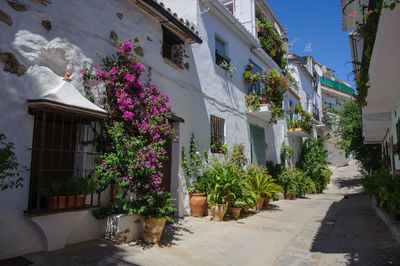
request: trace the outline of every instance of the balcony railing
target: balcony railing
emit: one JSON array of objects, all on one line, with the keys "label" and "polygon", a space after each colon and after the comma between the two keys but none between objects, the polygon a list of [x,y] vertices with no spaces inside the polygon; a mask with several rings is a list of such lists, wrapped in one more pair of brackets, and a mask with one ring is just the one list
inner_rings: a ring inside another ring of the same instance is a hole
[{"label": "balcony railing", "polygon": [[[294,133],[299,132],[305,133],[306,135],[310,135],[312,130],[312,125],[311,118],[309,115],[303,114],[303,115],[299,113],[297,114],[293,113],[289,113],[286,115],[287,121],[287,126],[289,134],[290,132]],[[300,134],[303,135],[305,134]]]}]

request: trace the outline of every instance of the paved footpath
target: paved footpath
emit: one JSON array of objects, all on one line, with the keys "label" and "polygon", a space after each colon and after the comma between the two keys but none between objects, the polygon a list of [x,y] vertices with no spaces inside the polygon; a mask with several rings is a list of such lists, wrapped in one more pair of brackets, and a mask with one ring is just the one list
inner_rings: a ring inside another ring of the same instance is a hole
[{"label": "paved footpath", "polygon": [[353,162],[348,166],[334,169],[332,180],[324,194],[312,195],[304,199],[290,200],[282,200],[272,203],[271,207],[259,213],[247,216],[236,221],[230,220],[220,223],[211,222],[208,217],[202,218],[187,217],[167,226],[162,241],[162,247],[150,247],[137,243],[115,246],[100,240],[70,246],[64,249],[52,252],[42,252],[26,256],[38,264],[51,265],[400,265],[400,252],[392,235],[372,209],[368,198],[361,193],[360,173]]}]

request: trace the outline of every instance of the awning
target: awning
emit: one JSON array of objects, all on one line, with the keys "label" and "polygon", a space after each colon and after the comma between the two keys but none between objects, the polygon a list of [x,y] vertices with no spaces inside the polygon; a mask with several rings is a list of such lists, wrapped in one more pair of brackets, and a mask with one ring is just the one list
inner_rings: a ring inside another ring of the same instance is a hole
[{"label": "awning", "polygon": [[73,83],[65,81],[61,81],[60,85],[56,87],[52,90],[37,98],[27,100],[28,105],[30,110],[37,109],[49,109],[73,113],[84,115],[90,117],[99,118],[103,119],[107,117],[107,112],[90,101],[83,96],[73,84]]}]

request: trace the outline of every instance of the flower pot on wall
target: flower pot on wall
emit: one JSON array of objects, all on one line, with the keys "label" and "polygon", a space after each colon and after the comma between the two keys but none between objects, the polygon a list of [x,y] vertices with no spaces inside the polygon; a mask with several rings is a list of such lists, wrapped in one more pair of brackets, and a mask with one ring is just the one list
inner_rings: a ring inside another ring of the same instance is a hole
[{"label": "flower pot on wall", "polygon": [[189,203],[191,211],[190,215],[192,216],[199,217],[203,216],[204,211],[205,209],[207,196],[206,198],[205,193],[200,193],[202,194],[191,194],[190,196]]},{"label": "flower pot on wall", "polygon": [[260,99],[260,104],[267,104],[267,99],[264,97]]},{"label": "flower pot on wall", "polygon": [[164,227],[166,222],[166,221],[165,217],[159,220],[156,218],[150,217],[147,219],[143,216],[142,215],[143,224],[144,240],[146,243],[153,244],[157,243],[160,241]]},{"label": "flower pot on wall", "polygon": [[265,199],[266,198],[260,198],[255,207],[255,208],[257,211],[262,210]]},{"label": "flower pot on wall", "polygon": [[242,209],[241,207],[231,207],[232,218],[233,217],[235,219],[239,218],[240,214],[240,213]]},{"label": "flower pot on wall", "polygon": [[[47,205],[49,210],[65,209],[66,207],[66,196],[48,196],[47,199]],[[57,197],[58,199],[58,208],[57,205]]]},{"label": "flower pot on wall", "polygon": [[223,221],[224,216],[227,210],[227,204],[216,204],[212,206],[211,207],[212,214],[213,220],[213,221],[217,221],[219,222]]}]

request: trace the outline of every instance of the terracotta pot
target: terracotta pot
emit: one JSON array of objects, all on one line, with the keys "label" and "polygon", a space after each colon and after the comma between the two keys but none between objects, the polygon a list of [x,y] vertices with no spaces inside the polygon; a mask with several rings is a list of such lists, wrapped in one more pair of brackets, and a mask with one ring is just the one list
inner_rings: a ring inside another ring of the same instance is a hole
[{"label": "terracotta pot", "polygon": [[257,27],[257,32],[261,32],[263,28],[264,27],[260,25],[258,26]]},{"label": "terracotta pot", "polygon": [[[66,207],[66,196],[58,196],[60,197],[54,196],[48,196],[47,199],[47,206],[49,210],[65,209]],[[58,209],[57,206],[57,198],[59,198]]]},{"label": "terracotta pot", "polygon": [[77,195],[76,207],[79,208],[84,206],[86,202],[87,196],[88,195]]},{"label": "terracotta pot", "polygon": [[75,208],[76,204],[75,203],[75,195],[70,195],[69,197],[68,195],[68,199],[67,208],[71,209],[69,208]]},{"label": "terracotta pot", "polygon": [[327,186],[328,185],[330,180],[328,178],[326,181]]},{"label": "terracotta pot", "polygon": [[266,198],[260,198],[255,207],[255,208],[257,211],[262,210],[265,199]]},{"label": "terracotta pot", "polygon": [[265,199],[264,204],[266,207],[270,207],[269,206],[271,199],[270,197],[269,197]]},{"label": "terracotta pot", "polygon": [[231,207],[232,218],[233,217],[235,219],[239,218],[240,214],[240,213],[242,209],[241,207]]},{"label": "terracotta pot", "polygon": [[288,200],[292,198],[292,194],[287,194],[286,192],[285,196],[285,200],[286,199]]},{"label": "terracotta pot", "polygon": [[164,227],[166,222],[166,221],[165,217],[159,220],[156,218],[150,217],[147,219],[143,216],[141,216],[143,223],[144,237],[144,241],[147,243],[152,244],[157,243],[160,241]]},{"label": "terracotta pot", "polygon": [[296,194],[292,194],[291,200],[292,199],[293,201],[296,197]]},{"label": "terracotta pot", "polygon": [[261,98],[260,100],[260,104],[267,104],[267,99],[265,98]]},{"label": "terracotta pot", "polygon": [[245,208],[244,206],[243,209],[243,213],[247,214],[248,213],[249,213],[250,206],[246,204]]},{"label": "terracotta pot", "polygon": [[261,79],[263,83],[266,83],[267,81],[267,75],[261,75]]},{"label": "terracotta pot", "polygon": [[205,209],[207,196],[206,198],[205,193],[197,194],[196,195],[195,193],[190,195],[189,203],[191,211],[190,215],[192,216],[199,217],[203,216],[204,211]]},{"label": "terracotta pot", "polygon": [[219,222],[223,221],[223,218],[227,210],[227,204],[216,204],[212,206],[211,207],[212,214],[213,218],[213,221],[219,221]]}]

